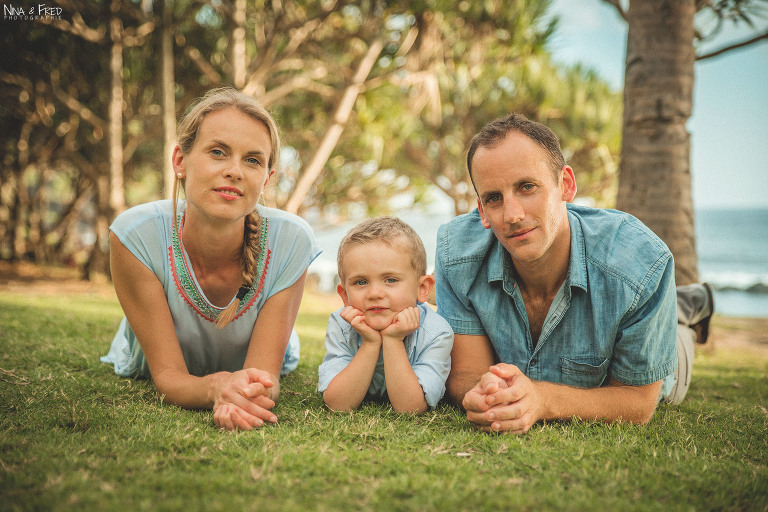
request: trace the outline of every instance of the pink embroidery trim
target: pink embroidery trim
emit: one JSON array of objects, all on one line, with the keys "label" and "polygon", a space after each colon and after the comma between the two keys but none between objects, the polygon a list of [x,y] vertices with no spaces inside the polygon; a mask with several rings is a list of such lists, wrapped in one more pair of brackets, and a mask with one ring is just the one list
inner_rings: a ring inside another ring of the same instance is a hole
[{"label": "pink embroidery trim", "polygon": [[[215,318],[203,312],[189,295],[184,285],[179,278],[178,274],[178,270],[174,256],[173,247],[173,243],[168,247],[169,257],[169,262],[171,266],[172,274],[176,288],[185,301],[193,310],[197,314],[202,318],[211,322],[215,322]],[[262,292],[271,257],[271,251],[267,247],[263,267],[257,288],[251,299],[245,307],[243,307],[233,321],[244,315],[246,311],[250,309]],[[180,247],[180,257],[187,271],[187,275],[191,277],[190,266],[183,252]],[[183,215],[179,227],[179,232],[183,225],[184,218]],[[194,283],[190,281],[189,286],[193,287],[199,293]],[[204,300],[201,295],[201,301]]]}]

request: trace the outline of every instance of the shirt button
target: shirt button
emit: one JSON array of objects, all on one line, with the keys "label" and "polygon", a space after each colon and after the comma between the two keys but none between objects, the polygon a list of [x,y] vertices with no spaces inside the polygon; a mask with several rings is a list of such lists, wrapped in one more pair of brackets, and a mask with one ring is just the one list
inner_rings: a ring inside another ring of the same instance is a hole
[{"label": "shirt button", "polygon": [[534,359],[533,358],[530,362],[530,366],[533,367],[535,367],[537,363],[538,362]]}]

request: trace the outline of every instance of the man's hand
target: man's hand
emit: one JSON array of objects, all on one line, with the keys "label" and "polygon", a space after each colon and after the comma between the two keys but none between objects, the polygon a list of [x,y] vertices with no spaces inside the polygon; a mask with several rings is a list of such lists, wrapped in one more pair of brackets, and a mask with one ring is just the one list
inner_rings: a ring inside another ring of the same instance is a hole
[{"label": "man's hand", "polygon": [[500,389],[506,387],[506,382],[493,373],[487,372],[481,378],[475,386],[471,390],[466,393],[462,402],[462,407],[466,410],[468,420],[480,427],[486,426],[487,422],[483,420],[484,414],[493,406],[488,402],[489,393],[494,393]]},{"label": "man's hand", "polygon": [[522,434],[528,431],[531,427],[541,416],[542,400],[535,383],[528,378],[514,365],[501,363],[490,367],[489,372],[484,375],[475,387],[466,394],[462,404],[466,411],[468,420],[484,431],[507,432]]}]

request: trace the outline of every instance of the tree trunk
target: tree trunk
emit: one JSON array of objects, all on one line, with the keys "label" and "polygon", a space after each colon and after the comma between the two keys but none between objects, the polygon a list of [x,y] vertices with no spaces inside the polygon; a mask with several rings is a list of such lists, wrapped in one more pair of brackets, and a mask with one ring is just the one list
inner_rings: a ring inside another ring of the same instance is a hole
[{"label": "tree trunk", "polygon": [[378,39],[371,44],[366,54],[360,62],[351,83],[347,87],[340,99],[333,116],[333,122],[326,132],[306,169],[295,187],[284,208],[288,212],[297,213],[312,184],[318,179],[322,172],[324,166],[340,138],[345,126],[354,107],[355,102],[363,87],[364,82],[374,65],[385,44],[382,40]]},{"label": "tree trunk", "polygon": [[109,108],[109,152],[110,184],[109,205],[112,210],[111,214],[116,215],[125,209],[123,164],[122,125],[123,91],[122,75],[123,63],[122,22],[116,15],[110,20],[110,32],[112,40],[110,64],[111,78],[111,92]]},{"label": "tree trunk", "polygon": [[109,242],[109,228],[110,222],[105,213],[109,209],[107,203],[110,197],[109,190],[109,186],[107,177],[102,175],[98,178],[97,185],[96,201],[97,205],[97,213],[94,228],[96,239],[88,258],[82,269],[82,278],[85,280],[90,280],[94,273],[110,276],[109,260],[108,256]]},{"label": "tree trunk", "polygon": [[163,106],[164,143],[163,164],[164,192],[165,198],[171,198],[175,178],[172,167],[171,158],[172,150],[175,140],[176,119],[175,106],[175,90],[172,15],[169,0],[165,0],[163,4],[163,27],[161,33],[161,86]]},{"label": "tree trunk", "polygon": [[659,0],[643,2],[631,2],[627,12],[628,32],[624,96],[623,138],[617,208],[637,216],[667,244],[675,258],[676,284],[687,284],[698,280],[690,170],[690,138],[685,126],[692,112],[694,73],[694,28],[695,0]]},{"label": "tree trunk", "polygon": [[26,169],[18,168],[16,175],[16,194],[9,221],[13,227],[11,261],[15,261],[22,260],[25,256],[27,251],[28,229],[28,218],[30,206],[30,200],[27,187],[25,180]]},{"label": "tree trunk", "polygon": [[232,29],[231,42],[232,52],[231,56],[232,68],[232,77],[233,85],[238,89],[242,89],[246,82],[247,65],[246,50],[246,0],[234,0],[234,6],[233,19],[234,25]]}]

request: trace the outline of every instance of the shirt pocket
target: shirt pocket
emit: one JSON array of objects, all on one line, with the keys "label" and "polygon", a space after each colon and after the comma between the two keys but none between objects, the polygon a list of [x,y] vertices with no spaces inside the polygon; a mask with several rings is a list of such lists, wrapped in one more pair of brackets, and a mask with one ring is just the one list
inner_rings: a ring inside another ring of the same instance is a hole
[{"label": "shirt pocket", "polygon": [[561,365],[562,383],[568,385],[586,388],[593,388],[601,386],[605,380],[610,362],[610,357],[604,359],[586,356],[581,358],[573,358],[561,357]]}]

